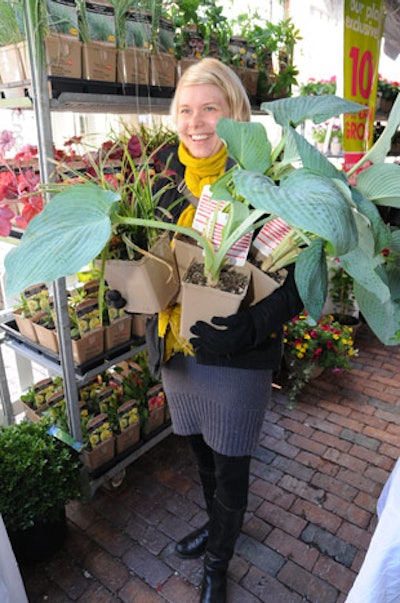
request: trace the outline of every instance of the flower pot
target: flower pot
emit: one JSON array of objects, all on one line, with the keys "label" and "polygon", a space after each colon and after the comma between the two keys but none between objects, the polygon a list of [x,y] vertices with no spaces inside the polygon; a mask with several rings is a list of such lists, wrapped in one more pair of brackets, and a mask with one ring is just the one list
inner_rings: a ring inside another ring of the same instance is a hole
[{"label": "flower pot", "polygon": [[154,431],[160,428],[163,424],[165,420],[165,408],[166,407],[162,406],[150,412],[147,420],[143,426],[143,434],[148,436],[150,434]]},{"label": "flower pot", "polygon": [[245,277],[247,284],[240,293],[224,291],[217,287],[203,286],[186,281],[186,275],[181,284],[182,290],[181,315],[181,324],[180,333],[182,337],[189,339],[192,335],[190,331],[191,326],[199,319],[210,323],[212,316],[228,316],[237,312],[242,301],[246,295],[251,276],[250,267],[246,265],[242,267],[229,266],[225,269],[231,273],[235,273]]},{"label": "flower pot", "polygon": [[135,261],[121,260],[107,260],[105,268],[105,278],[110,288],[118,290],[127,303],[124,309],[128,312],[144,314],[153,314],[166,308],[179,291],[180,284],[175,260],[171,248],[168,233],[164,233],[153,246],[148,255],[143,256],[140,260]]},{"label": "flower pot", "polygon": [[127,342],[131,339],[132,327],[132,319],[130,315],[126,315],[128,316],[123,316],[115,320],[109,325],[105,327],[105,349],[110,350],[122,344]]},{"label": "flower pot", "polygon": [[[173,238],[173,251],[177,266],[180,282],[182,280],[192,261],[194,260],[201,261],[203,254],[203,249],[194,242],[190,237],[185,237],[178,234]],[[182,289],[180,289],[176,300],[178,304],[182,302]]]},{"label": "flower pot", "polygon": [[115,441],[114,436],[104,441],[97,445],[94,449],[90,450],[84,450],[84,461],[86,466],[89,470],[93,472],[112,460],[114,456],[115,452]]},{"label": "flower pot", "polygon": [[[45,37],[46,62],[47,74],[59,77],[82,78],[82,43],[76,36],[62,33],[53,33]],[[31,71],[28,46],[27,42],[23,42],[18,44],[23,62],[26,78],[31,80]]]},{"label": "flower pot", "polygon": [[176,60],[174,56],[167,53],[164,52],[156,54],[150,54],[150,85],[160,87],[168,87],[172,88],[175,87],[176,79]]},{"label": "flower pot", "polygon": [[36,410],[33,409],[24,402],[21,400],[19,400],[19,404],[21,408],[21,411],[24,412],[26,419],[27,419],[32,422],[36,423],[40,421],[42,417],[41,415],[42,411],[46,409],[47,408],[47,404],[41,405],[43,406]]},{"label": "flower pot", "polygon": [[[284,269],[279,271],[276,276],[277,278],[274,278],[250,261],[246,261],[251,271],[251,278],[246,296],[243,302],[243,305],[248,306],[253,305],[268,296],[279,287],[283,284],[287,273]],[[279,277],[282,280],[278,280]]]},{"label": "flower pot", "polygon": [[126,48],[122,50],[118,50],[117,59],[117,81],[126,84],[149,85],[150,62],[149,51],[145,49],[137,48]]},{"label": "flower pot", "polygon": [[142,314],[132,314],[132,336],[135,337],[141,338],[145,337],[147,316]]},{"label": "flower pot", "polygon": [[10,83],[17,83],[28,79],[25,72],[23,58],[20,53],[20,49],[18,44],[9,45],[0,47],[0,64],[1,82],[5,84]]},{"label": "flower pot", "polygon": [[89,360],[101,355],[104,351],[104,327],[100,327],[90,331],[79,339],[75,340],[71,340],[73,359],[76,364],[83,364]]},{"label": "flower pot", "polygon": [[100,81],[115,82],[116,76],[117,50],[115,46],[107,42],[96,41],[96,42],[84,43],[82,47],[82,75],[83,79]]},{"label": "flower pot", "polygon": [[138,423],[129,426],[116,436],[116,450],[117,454],[120,454],[131,448],[137,444],[140,438],[140,424]]},{"label": "flower pot", "polygon": [[13,316],[16,322],[19,332],[26,337],[36,343],[38,341],[35,329],[31,318],[26,318],[22,317],[22,310],[17,310],[13,312]]},{"label": "flower pot", "polygon": [[24,530],[8,530],[9,538],[17,561],[22,564],[33,565],[47,559],[58,551],[64,544],[67,533],[67,524],[65,508],[59,511],[57,518],[46,521],[38,521],[32,526]]},{"label": "flower pot", "polygon": [[342,148],[342,146],[340,142],[331,142],[330,145],[330,150],[331,154],[336,156],[341,154]]},{"label": "flower pot", "polygon": [[33,317],[32,322],[38,343],[44,347],[57,354],[59,353],[58,337],[55,329],[50,329],[42,325],[38,322],[47,312],[39,312]]}]

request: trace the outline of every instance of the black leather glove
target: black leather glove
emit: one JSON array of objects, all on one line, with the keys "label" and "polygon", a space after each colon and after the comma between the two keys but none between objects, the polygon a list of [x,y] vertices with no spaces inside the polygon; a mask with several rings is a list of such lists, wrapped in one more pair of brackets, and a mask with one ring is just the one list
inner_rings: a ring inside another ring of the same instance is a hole
[{"label": "black leather glove", "polygon": [[245,311],[225,317],[213,317],[210,324],[203,321],[198,321],[191,327],[191,331],[196,337],[191,338],[190,341],[196,351],[203,353],[215,355],[229,355],[244,351],[253,344],[253,323],[251,315]]}]

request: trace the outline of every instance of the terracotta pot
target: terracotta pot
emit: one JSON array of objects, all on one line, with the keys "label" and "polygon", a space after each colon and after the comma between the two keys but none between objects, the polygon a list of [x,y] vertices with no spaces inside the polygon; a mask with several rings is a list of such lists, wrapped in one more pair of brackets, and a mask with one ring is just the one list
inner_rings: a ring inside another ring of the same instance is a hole
[{"label": "terracotta pot", "polygon": [[127,48],[122,50],[118,50],[117,59],[117,81],[122,83],[144,85],[149,85],[150,79],[150,60],[149,51],[145,49],[135,48]]},{"label": "terracotta pot", "polygon": [[94,471],[98,469],[113,459],[115,452],[115,441],[114,437],[106,440],[102,442],[98,445],[92,450],[84,450],[84,456],[85,464],[90,471]]},{"label": "terracotta pot", "polygon": [[148,254],[138,261],[112,260],[107,260],[105,268],[105,278],[110,288],[118,290],[127,303],[124,309],[128,312],[143,314],[153,314],[167,307],[171,301],[178,293],[180,284],[175,260],[171,247],[168,233],[164,233],[158,240]]},{"label": "terracotta pot", "polygon": [[212,316],[227,316],[236,313],[241,303],[246,295],[251,276],[250,267],[246,265],[242,267],[232,266],[230,269],[246,276],[249,281],[244,291],[240,294],[223,291],[217,287],[213,287],[203,286],[187,282],[184,279],[181,284],[182,291],[181,314],[181,324],[180,335],[189,340],[191,336],[190,327],[199,319],[210,323]]},{"label": "terracotta pot", "polygon": [[132,329],[132,317],[129,315],[123,316],[115,320],[109,325],[105,327],[105,349],[110,350],[122,344],[127,342],[131,339]]},{"label": "terracotta pot", "polygon": [[96,42],[84,43],[82,46],[82,75],[83,79],[100,81],[115,82],[116,78],[117,51],[116,47],[107,42]]}]

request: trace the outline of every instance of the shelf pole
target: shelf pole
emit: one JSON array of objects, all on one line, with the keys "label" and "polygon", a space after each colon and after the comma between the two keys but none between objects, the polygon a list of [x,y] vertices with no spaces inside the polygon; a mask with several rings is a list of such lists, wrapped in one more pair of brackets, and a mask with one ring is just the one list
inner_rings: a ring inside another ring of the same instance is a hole
[{"label": "shelf pole", "polygon": [[[46,66],[43,12],[42,3],[35,0],[25,0],[24,5],[27,37],[31,70],[32,98],[35,115],[38,138],[40,177],[42,183],[48,183],[54,180],[54,170],[51,161],[54,155],[53,150],[53,138]],[[57,319],[57,329],[59,337],[60,357],[63,374],[63,381],[66,398],[68,420],[72,436],[78,441],[82,441],[82,433],[79,412],[79,403],[77,383],[75,377],[71,342],[65,278],[61,278],[53,283],[55,304]],[[45,200],[49,201],[49,193],[45,192],[44,196]]]}]

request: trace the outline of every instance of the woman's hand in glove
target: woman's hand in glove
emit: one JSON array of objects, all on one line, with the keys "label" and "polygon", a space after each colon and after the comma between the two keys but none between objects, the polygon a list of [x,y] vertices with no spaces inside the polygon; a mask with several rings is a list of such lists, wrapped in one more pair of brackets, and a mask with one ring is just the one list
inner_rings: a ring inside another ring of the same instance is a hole
[{"label": "woman's hand in glove", "polygon": [[225,317],[213,317],[210,324],[203,321],[198,321],[191,327],[191,331],[196,337],[191,338],[190,341],[196,351],[216,355],[229,355],[241,352],[252,345],[253,339],[253,321],[250,313],[245,311]]}]

